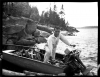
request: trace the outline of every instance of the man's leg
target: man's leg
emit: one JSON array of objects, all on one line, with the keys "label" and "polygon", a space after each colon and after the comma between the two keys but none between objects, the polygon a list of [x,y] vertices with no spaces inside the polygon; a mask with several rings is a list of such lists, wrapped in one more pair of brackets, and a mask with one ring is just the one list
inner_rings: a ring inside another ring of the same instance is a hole
[{"label": "man's leg", "polygon": [[55,54],[56,48],[54,48],[51,55],[53,60],[55,60]]},{"label": "man's leg", "polygon": [[47,63],[48,62],[51,55],[51,53],[48,47],[49,46],[45,46],[45,52],[46,50],[44,57],[44,63]]}]

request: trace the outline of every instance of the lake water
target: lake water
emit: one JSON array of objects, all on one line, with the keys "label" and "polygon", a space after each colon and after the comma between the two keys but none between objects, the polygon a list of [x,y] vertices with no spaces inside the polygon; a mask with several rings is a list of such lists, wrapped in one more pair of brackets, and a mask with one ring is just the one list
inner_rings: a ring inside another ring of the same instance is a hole
[{"label": "lake water", "polygon": [[[82,61],[87,67],[92,66],[95,68],[91,71],[95,72],[96,76],[97,74],[97,64],[98,60],[97,62],[98,58],[98,28],[90,28],[88,29],[77,29],[81,32],[76,33],[77,36],[66,36],[66,40],[67,38],[68,40],[71,44],[75,44],[77,49],[78,49],[82,51],[80,55],[80,58]],[[61,41],[59,41],[59,43],[57,47],[57,51],[55,52],[63,53],[64,55],[64,52],[63,51],[67,48],[69,47],[66,45]]]},{"label": "lake water", "polygon": [[[94,66],[93,70],[90,71],[92,71],[97,75],[98,70],[97,69],[98,55],[98,28],[91,28],[87,29],[77,29],[81,32],[76,33],[76,36],[65,36],[68,41],[72,44],[75,44],[77,46],[74,48],[81,50],[80,57],[80,58],[84,64],[85,65],[88,67],[92,66],[93,68]],[[64,54],[64,50],[67,48],[70,48],[68,49],[72,50],[74,49],[70,47],[65,44],[61,41],[59,39],[59,41],[56,52],[63,54]],[[43,49],[45,44],[44,45],[42,44],[38,47],[42,47],[40,48]],[[64,31],[62,31],[62,33],[67,33]]]}]

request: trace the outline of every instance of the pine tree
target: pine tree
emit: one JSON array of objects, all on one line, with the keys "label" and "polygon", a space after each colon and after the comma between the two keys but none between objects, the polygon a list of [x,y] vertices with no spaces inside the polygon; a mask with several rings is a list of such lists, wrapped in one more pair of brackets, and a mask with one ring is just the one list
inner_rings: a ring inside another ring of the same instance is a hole
[{"label": "pine tree", "polygon": [[57,11],[57,7],[54,2],[54,9],[55,13]]},{"label": "pine tree", "polygon": [[65,29],[66,25],[65,27],[65,20],[64,16],[65,16],[63,4],[62,3],[61,10],[59,13],[60,17],[60,26]]},{"label": "pine tree", "polygon": [[39,12],[37,8],[38,7],[32,7],[31,10],[30,14],[30,18],[34,20],[35,21],[39,21]]},{"label": "pine tree", "polygon": [[42,23],[43,25],[44,21],[44,11],[42,11],[42,13],[40,17],[40,23]]},{"label": "pine tree", "polygon": [[63,4],[62,3],[61,11],[59,13],[61,16],[61,18],[64,18],[65,13],[64,12]]}]

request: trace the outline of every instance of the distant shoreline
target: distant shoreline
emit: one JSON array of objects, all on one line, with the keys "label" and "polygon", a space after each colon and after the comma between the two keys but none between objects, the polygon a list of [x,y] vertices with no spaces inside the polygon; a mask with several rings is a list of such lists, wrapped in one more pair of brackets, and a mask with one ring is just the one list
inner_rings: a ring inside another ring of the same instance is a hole
[{"label": "distant shoreline", "polygon": [[84,27],[77,27],[77,29],[87,29],[98,28],[98,26],[88,26]]}]

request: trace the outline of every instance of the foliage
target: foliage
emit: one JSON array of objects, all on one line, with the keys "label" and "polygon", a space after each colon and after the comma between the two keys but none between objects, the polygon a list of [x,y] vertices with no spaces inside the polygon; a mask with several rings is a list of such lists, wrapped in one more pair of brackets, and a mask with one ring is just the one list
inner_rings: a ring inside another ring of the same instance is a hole
[{"label": "foliage", "polygon": [[38,7],[32,7],[30,13],[31,11],[30,18],[36,21],[39,21],[39,12],[37,8]]},{"label": "foliage", "polygon": [[31,8],[28,2],[5,2],[4,1],[3,6],[4,11],[3,12],[5,15],[10,14],[11,16],[18,17],[22,16],[25,17],[30,18],[36,21],[38,21],[39,17],[39,13],[37,8],[35,7],[33,7]]},{"label": "foliage", "polygon": [[52,11],[50,7],[49,11],[45,12],[44,10],[41,15],[42,16],[39,16],[39,12],[37,7],[30,7],[29,3],[27,2],[4,2],[3,5],[3,11],[4,9],[3,14],[3,18],[6,18],[9,13],[11,16],[18,17],[25,17],[30,18],[35,21],[39,21],[39,23],[46,24],[48,27],[48,24],[53,25],[55,25],[52,27],[58,26],[62,28],[64,30],[68,30],[66,31],[73,30],[71,26],[70,28],[66,23],[64,17],[65,13],[64,12],[64,8],[62,4],[61,9],[61,10],[58,15],[57,11],[56,13],[57,9],[57,8],[55,4],[54,3],[54,7]]},{"label": "foliage", "polygon": [[64,16],[65,18],[64,14],[65,16],[63,4],[61,7],[61,10],[58,15],[57,11],[56,13],[57,9],[56,5],[55,4],[53,10],[51,10],[51,6],[49,10],[50,11],[45,12],[43,11],[41,16],[40,17],[40,23],[47,24],[48,25],[49,24],[54,25],[51,27],[59,26],[62,30],[66,30],[67,31],[72,32],[76,31],[76,28],[68,26],[69,25],[68,21],[66,24],[65,20]]},{"label": "foliage", "polygon": [[56,5],[54,5],[54,9],[52,11],[50,7],[50,10],[46,12],[42,12],[42,14],[40,18],[40,23],[45,23],[50,24],[61,27],[61,28],[65,28],[66,26],[65,27],[66,23],[65,25],[65,20],[59,17],[61,16],[56,12],[56,7],[57,9]]}]

